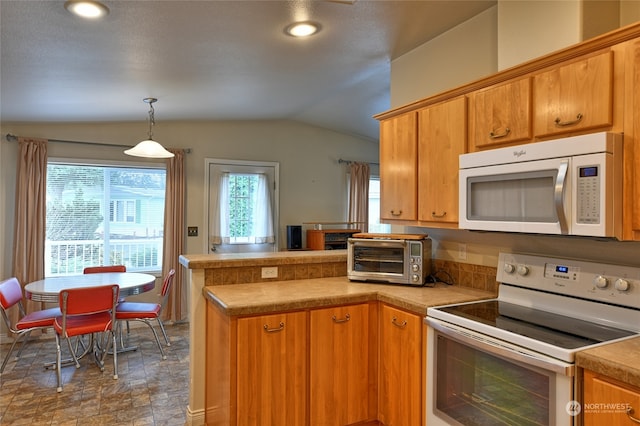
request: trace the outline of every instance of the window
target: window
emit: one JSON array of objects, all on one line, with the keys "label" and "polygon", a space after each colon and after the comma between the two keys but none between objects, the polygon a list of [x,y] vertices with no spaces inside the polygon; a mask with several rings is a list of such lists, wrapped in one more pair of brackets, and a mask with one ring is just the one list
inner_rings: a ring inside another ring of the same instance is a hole
[{"label": "window", "polygon": [[222,179],[228,187],[227,192],[228,198],[225,203],[227,212],[229,243],[235,244],[240,243],[274,243],[272,224],[273,220],[270,207],[271,202],[268,190],[266,174],[241,174],[227,173],[227,179]]},{"label": "window", "polygon": [[161,270],[163,237],[166,172],[164,168],[150,168],[134,166],[89,165],[49,160],[47,171],[45,265],[45,276],[67,275],[81,273],[84,267],[94,265],[124,264],[131,271],[150,271]]},{"label": "window", "polygon": [[369,219],[368,217],[369,225],[368,232],[375,233],[389,233],[391,230],[391,224],[384,224],[380,223],[380,180],[378,176],[371,176],[369,182]]}]

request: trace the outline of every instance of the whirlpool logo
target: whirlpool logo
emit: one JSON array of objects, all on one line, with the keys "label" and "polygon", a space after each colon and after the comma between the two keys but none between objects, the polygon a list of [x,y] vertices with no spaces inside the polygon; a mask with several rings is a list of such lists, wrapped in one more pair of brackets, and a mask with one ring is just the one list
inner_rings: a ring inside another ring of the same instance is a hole
[{"label": "whirlpool logo", "polygon": [[522,149],[518,151],[513,151],[513,156],[517,158],[522,157],[520,156],[526,155],[526,150]]}]

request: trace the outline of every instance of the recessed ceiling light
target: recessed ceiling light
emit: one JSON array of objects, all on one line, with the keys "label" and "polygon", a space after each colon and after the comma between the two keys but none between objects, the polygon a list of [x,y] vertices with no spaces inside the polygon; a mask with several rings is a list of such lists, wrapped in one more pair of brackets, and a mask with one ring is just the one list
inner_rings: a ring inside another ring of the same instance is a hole
[{"label": "recessed ceiling light", "polygon": [[105,16],[109,13],[109,9],[104,5],[98,1],[88,0],[67,0],[64,5],[65,9],[74,14],[83,18],[92,19],[97,19],[101,18]]},{"label": "recessed ceiling light", "polygon": [[309,21],[303,22],[297,22],[289,25],[284,29],[285,33],[291,36],[298,37],[306,37],[312,35],[316,33],[320,30],[320,25],[317,23]]}]

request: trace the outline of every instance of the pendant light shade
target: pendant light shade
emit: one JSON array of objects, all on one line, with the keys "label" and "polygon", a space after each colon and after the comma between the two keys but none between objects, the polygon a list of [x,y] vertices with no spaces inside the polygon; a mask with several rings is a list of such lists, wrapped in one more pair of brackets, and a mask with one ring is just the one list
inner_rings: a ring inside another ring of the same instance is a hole
[{"label": "pendant light shade", "polygon": [[148,139],[140,142],[134,147],[124,151],[125,154],[133,156],[149,158],[169,158],[174,157],[174,154],[168,151],[159,143],[152,139],[153,134],[152,130],[155,123],[153,103],[158,100],[155,98],[145,98],[144,102],[148,103],[150,107],[149,114],[149,128]]}]

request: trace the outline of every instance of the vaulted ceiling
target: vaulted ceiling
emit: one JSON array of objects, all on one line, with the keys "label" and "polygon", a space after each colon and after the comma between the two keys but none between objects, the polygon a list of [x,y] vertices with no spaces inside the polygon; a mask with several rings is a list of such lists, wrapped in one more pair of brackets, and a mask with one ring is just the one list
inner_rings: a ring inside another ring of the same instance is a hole
[{"label": "vaulted ceiling", "polygon": [[[403,1],[302,1],[188,1],[102,1],[111,12],[99,21],[81,20],[65,10],[63,1],[28,1],[0,0],[1,37],[0,84],[1,117],[3,121],[109,122],[146,120],[148,107],[142,100],[148,97],[158,98],[155,108],[155,120],[294,120],[376,140],[378,136],[378,123],[371,116],[389,109],[390,61],[496,4],[495,0]],[[314,36],[299,40],[284,34],[283,27],[297,20],[314,20],[322,25],[321,31]]]}]

